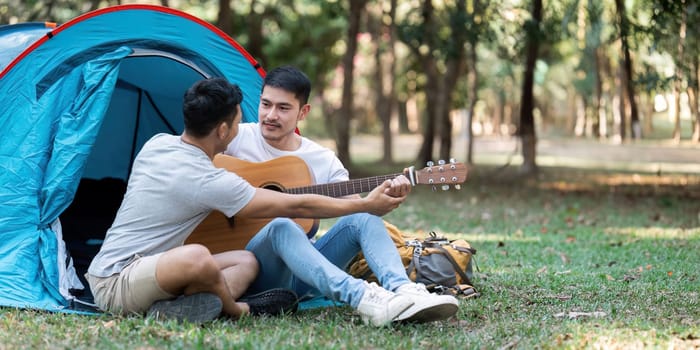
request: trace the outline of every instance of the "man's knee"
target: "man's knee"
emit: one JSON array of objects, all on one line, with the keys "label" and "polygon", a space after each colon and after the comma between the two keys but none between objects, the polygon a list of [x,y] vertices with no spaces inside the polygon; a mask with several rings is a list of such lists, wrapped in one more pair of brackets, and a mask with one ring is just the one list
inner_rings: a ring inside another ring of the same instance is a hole
[{"label": "man's knee", "polygon": [[266,232],[270,238],[290,238],[299,236],[306,239],[306,235],[298,224],[291,219],[285,218],[277,218],[268,223],[268,224]]},{"label": "man's knee", "polygon": [[239,262],[240,267],[246,270],[251,272],[255,275],[259,272],[259,265],[258,261],[253,253],[248,251],[240,251],[240,263]]},{"label": "man's knee", "polygon": [[180,256],[183,260],[182,268],[184,268],[184,273],[188,273],[196,276],[198,275],[207,278],[211,277],[214,278],[218,277],[219,271],[218,265],[209,250],[205,246],[198,244],[189,244],[184,246],[180,247]]},{"label": "man's knee", "polygon": [[350,226],[354,227],[358,230],[361,230],[374,227],[384,227],[383,218],[367,213],[356,213],[345,216],[341,218],[337,221],[336,225],[345,226]]}]

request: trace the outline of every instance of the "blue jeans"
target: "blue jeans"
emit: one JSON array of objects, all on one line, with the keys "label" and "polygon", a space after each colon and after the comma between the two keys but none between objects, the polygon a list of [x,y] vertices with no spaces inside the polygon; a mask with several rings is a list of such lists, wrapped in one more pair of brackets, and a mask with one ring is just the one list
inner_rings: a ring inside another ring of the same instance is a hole
[{"label": "blue jeans", "polygon": [[294,290],[300,297],[321,295],[357,307],[364,293],[364,282],[348,274],[345,269],[358,252],[363,252],[370,267],[384,288],[392,291],[402,285],[410,282],[394,244],[388,234],[381,218],[370,214],[361,213],[342,217],[315,243],[311,242],[301,228],[292,220],[279,218],[272,221],[253,237],[245,249],[253,252],[260,264],[260,272],[247,293],[256,293],[273,288],[285,288]]}]

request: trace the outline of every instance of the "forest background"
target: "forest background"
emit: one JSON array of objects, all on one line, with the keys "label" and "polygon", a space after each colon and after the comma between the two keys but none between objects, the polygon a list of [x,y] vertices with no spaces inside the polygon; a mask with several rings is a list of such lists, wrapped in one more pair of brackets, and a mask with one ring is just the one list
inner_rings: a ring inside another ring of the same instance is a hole
[{"label": "forest background", "polygon": [[394,163],[397,135],[418,134],[415,160],[419,163],[458,156],[470,165],[474,160],[474,140],[480,137],[514,138],[521,156],[520,173],[537,173],[537,140],[546,137],[584,138],[611,145],[665,139],[673,145],[696,148],[700,140],[700,116],[697,97],[700,84],[700,6],[695,0],[581,0],[545,1],[494,0],[438,1],[394,0],[380,1],[358,0],[317,1],[301,0],[168,0],[152,1],[90,0],[4,0],[0,2],[0,24],[34,21],[64,22],[91,10],[117,4],[146,3],[174,7],[209,21],[240,43],[266,70],[282,64],[295,64],[307,73],[313,81],[312,114],[302,126],[304,135],[331,139],[341,161],[352,165],[351,138],[361,134],[381,135],[382,163]]}]

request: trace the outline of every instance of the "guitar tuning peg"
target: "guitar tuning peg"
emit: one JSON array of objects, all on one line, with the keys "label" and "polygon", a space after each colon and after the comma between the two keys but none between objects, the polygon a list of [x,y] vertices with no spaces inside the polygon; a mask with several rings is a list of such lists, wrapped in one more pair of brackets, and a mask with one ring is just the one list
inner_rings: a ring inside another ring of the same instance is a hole
[{"label": "guitar tuning peg", "polygon": [[432,192],[435,192],[437,189],[435,185],[431,186],[432,188]]},{"label": "guitar tuning peg", "polygon": [[456,190],[460,190],[461,189],[461,185],[459,184],[455,184],[454,187]]},{"label": "guitar tuning peg", "polygon": [[441,188],[444,192],[445,191],[449,190],[449,185],[445,185],[447,184],[443,185],[442,184]]},{"label": "guitar tuning peg", "polygon": [[450,158],[449,162],[452,164],[455,164],[456,163],[456,159],[454,158]]},{"label": "guitar tuning peg", "polygon": [[430,167],[434,166],[435,163],[432,161],[428,161],[427,164],[428,167]]},{"label": "guitar tuning peg", "polygon": [[439,160],[438,163],[440,165],[444,165],[445,163],[445,161],[443,160]]}]

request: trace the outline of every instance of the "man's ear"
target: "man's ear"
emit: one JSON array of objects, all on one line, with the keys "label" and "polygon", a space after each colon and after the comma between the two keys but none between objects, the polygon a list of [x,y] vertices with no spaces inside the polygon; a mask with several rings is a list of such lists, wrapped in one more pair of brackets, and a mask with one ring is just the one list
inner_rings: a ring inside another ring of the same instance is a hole
[{"label": "man's ear", "polygon": [[300,112],[298,117],[298,121],[302,121],[305,119],[309,112],[311,108],[311,106],[310,104],[306,104],[301,107]]},{"label": "man's ear", "polygon": [[222,122],[217,126],[216,131],[217,137],[220,139],[225,139],[228,134],[230,128],[226,122]]}]

